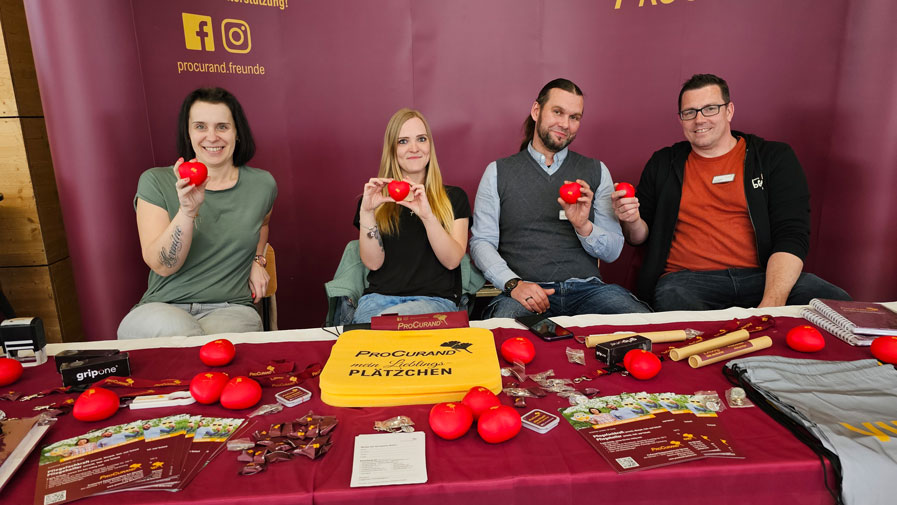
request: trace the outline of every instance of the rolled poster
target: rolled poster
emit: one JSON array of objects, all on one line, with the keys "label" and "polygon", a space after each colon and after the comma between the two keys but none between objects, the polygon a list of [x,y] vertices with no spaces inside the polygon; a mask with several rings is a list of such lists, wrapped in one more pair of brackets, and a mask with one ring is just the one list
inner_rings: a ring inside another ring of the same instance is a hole
[{"label": "rolled poster", "polygon": [[629,332],[592,335],[585,337],[585,342],[587,347],[594,347],[599,344],[635,335],[639,335],[647,338],[655,343],[677,342],[686,340],[687,335],[685,330],[668,330],[666,331],[642,332]]},{"label": "rolled poster", "polygon": [[689,365],[693,368],[697,368],[722,361],[726,360],[771,347],[772,343],[772,339],[767,336],[760,337],[737,343],[702,353],[690,356],[688,360]]},{"label": "rolled poster", "polygon": [[747,330],[738,330],[688,346],[671,350],[669,354],[672,360],[677,361],[687,358],[690,356],[726,346],[732,344],[745,341],[749,339],[749,334]]}]

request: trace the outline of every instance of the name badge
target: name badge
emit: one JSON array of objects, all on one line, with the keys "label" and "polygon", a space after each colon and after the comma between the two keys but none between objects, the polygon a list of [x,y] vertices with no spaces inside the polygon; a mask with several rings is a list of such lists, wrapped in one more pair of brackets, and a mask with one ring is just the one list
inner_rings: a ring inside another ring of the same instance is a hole
[{"label": "name badge", "polygon": [[719,175],[712,178],[712,184],[718,184],[732,182],[735,178],[735,174],[727,174],[723,175]]},{"label": "name badge", "polygon": [[567,221],[568,220],[566,216],[565,212],[563,209],[559,211],[559,220],[563,221]]}]

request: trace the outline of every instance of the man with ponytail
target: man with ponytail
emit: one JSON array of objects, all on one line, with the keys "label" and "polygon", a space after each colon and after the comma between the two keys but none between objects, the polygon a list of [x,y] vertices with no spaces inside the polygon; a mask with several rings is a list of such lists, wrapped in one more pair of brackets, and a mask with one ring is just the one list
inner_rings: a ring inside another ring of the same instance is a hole
[{"label": "man with ponytail", "polygon": [[[622,230],[611,205],[612,181],[607,167],[600,161],[583,156],[567,149],[578,133],[583,113],[583,93],[575,83],[561,77],[546,84],[539,93],[524,124],[524,136],[519,153],[489,164],[481,180],[476,197],[471,244],[471,256],[486,278],[504,292],[492,301],[485,311],[485,317],[514,317],[541,312],[549,316],[594,313],[618,313],[649,312],[650,308],[620,286],[603,283],[596,260],[611,262],[617,259],[623,246]],[[573,204],[559,198],[560,186],[572,182],[578,184],[581,195]]]}]

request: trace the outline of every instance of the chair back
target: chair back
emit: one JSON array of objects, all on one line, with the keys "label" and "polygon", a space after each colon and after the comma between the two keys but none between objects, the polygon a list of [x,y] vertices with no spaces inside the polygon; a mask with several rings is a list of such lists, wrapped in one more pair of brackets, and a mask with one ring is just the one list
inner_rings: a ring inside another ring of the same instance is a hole
[{"label": "chair back", "polygon": [[265,247],[265,252],[266,264],[265,269],[269,276],[269,281],[267,289],[266,296],[259,301],[256,306],[263,323],[263,331],[274,331],[278,330],[277,319],[277,306],[275,293],[277,288],[275,253],[273,247],[268,243]]},{"label": "chair back", "polygon": [[266,266],[265,268],[270,278],[267,290],[267,296],[271,296],[275,294],[277,287],[276,264],[274,248],[270,244],[266,244],[265,252],[266,262]]}]

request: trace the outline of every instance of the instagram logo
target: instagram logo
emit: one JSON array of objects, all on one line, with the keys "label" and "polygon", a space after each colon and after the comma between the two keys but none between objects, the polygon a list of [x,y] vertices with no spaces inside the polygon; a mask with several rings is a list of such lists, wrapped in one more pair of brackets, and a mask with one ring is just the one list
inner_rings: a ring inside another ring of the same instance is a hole
[{"label": "instagram logo", "polygon": [[[209,16],[195,15],[197,14],[182,13],[184,35],[185,39],[185,45],[188,50],[215,51],[212,27],[212,18]],[[247,38],[248,36],[248,26],[247,28]]]},{"label": "instagram logo", "polygon": [[249,25],[244,21],[236,19],[226,19],[221,22],[222,40],[224,47],[227,52],[245,54],[251,50],[251,42]]}]

